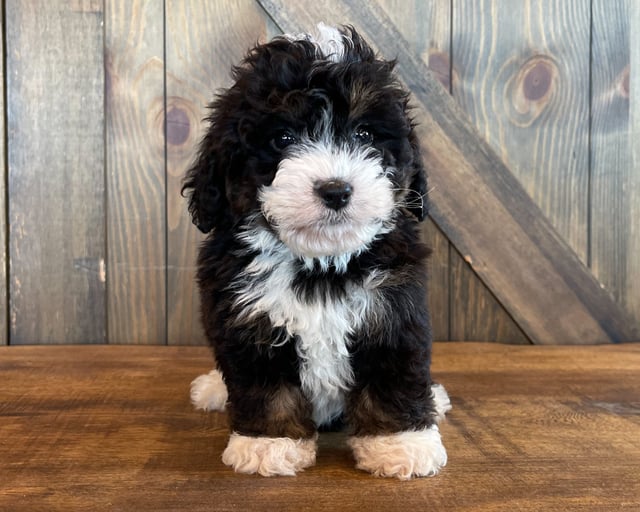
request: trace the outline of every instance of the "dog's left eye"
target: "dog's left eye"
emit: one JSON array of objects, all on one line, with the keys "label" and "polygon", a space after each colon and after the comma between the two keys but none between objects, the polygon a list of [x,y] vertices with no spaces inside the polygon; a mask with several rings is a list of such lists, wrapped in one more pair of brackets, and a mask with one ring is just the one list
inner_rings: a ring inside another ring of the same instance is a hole
[{"label": "dog's left eye", "polygon": [[363,145],[367,145],[372,143],[374,138],[372,133],[365,128],[361,127],[357,129],[352,133],[352,139],[357,143]]},{"label": "dog's left eye", "polygon": [[297,139],[292,135],[288,132],[281,132],[270,141],[271,146],[278,151],[282,151],[289,146],[296,143]]}]

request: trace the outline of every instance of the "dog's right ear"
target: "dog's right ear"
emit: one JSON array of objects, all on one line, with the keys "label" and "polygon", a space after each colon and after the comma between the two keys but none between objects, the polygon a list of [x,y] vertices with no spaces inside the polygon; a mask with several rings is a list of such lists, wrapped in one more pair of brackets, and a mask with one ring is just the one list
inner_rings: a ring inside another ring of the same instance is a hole
[{"label": "dog's right ear", "polygon": [[225,190],[225,179],[220,169],[222,155],[219,154],[218,145],[210,130],[208,134],[202,140],[197,158],[192,166],[187,172],[181,192],[184,197],[188,197],[188,207],[193,222],[202,233],[206,233],[221,225],[228,214],[228,208]]}]

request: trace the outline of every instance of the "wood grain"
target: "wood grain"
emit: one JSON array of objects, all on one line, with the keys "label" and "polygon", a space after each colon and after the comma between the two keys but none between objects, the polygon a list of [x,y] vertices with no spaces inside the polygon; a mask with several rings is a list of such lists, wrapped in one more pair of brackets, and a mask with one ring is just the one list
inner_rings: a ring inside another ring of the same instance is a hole
[{"label": "wood grain", "polygon": [[108,317],[109,343],[161,344],[166,342],[166,205],[164,115],[164,31],[163,2],[108,0],[106,4],[105,28],[107,135],[107,180],[108,204],[107,215],[108,253]]},{"label": "wood grain", "polygon": [[348,512],[366,510],[404,511],[409,510],[494,512],[499,511],[545,512],[638,510],[640,504],[640,345],[581,347],[508,346],[496,344],[441,343],[434,346],[434,375],[448,388],[454,406],[441,430],[449,457],[448,465],[439,476],[407,482],[375,478],[356,470],[343,434],[321,434],[316,465],[295,477],[268,478],[238,475],[223,465],[220,458],[228,436],[226,415],[194,411],[188,401],[189,381],[210,368],[210,355],[205,347],[117,347],[113,346],[61,347],[0,347],[0,374],[13,385],[0,388],[0,509],[16,512],[37,510],[58,511],[132,510],[139,511],[291,511],[336,510]]},{"label": "wood grain", "polygon": [[[6,185],[7,181],[5,132],[6,120],[5,97],[5,79],[4,58],[0,64],[0,177],[0,345],[5,345],[8,343],[7,300],[8,299],[6,274],[7,266],[6,236],[7,232],[6,213]],[[4,42],[5,38],[4,21],[4,8],[0,14],[0,54],[4,56]]]},{"label": "wood grain", "polygon": [[[437,73],[444,86],[448,88],[450,83],[449,55],[450,31],[450,4],[439,0],[413,0],[409,1],[393,0],[380,0],[379,5],[396,25],[401,26],[408,45],[408,50]],[[427,290],[432,322],[433,338],[439,340],[450,340],[450,314],[450,286],[449,243],[445,236],[435,225],[431,219],[427,219],[422,228],[423,238],[433,252],[428,264],[429,284]]]},{"label": "wood grain", "polygon": [[[430,277],[428,291],[433,327],[434,338],[438,340],[490,340],[511,343],[525,343],[529,342],[511,318],[456,250],[452,247],[442,232],[428,219],[423,229],[426,241],[434,251],[429,265]],[[451,91],[451,26],[451,2],[441,0],[417,1],[379,0],[379,5],[402,33],[409,46],[408,50],[423,61],[446,89]]]},{"label": "wood grain", "polygon": [[605,291],[557,233],[501,160],[482,139],[424,64],[407,51],[402,35],[381,9],[372,4],[328,1],[318,2],[301,9],[277,0],[260,0],[279,26],[292,33],[319,16],[355,20],[365,36],[385,49],[386,55],[397,55],[398,69],[421,108],[416,110],[419,135],[430,170],[433,204],[432,216],[532,341],[538,343],[585,344],[640,339],[639,329]]},{"label": "wood grain", "polygon": [[102,7],[88,2],[53,2],[42,0],[5,2],[6,38],[7,113],[10,283],[10,343],[104,343],[106,330],[104,262],[105,258],[104,205],[104,87],[102,29],[103,18]]},{"label": "wood grain", "polygon": [[456,77],[453,87],[454,97],[469,117],[479,133],[502,159],[562,237],[578,255],[583,263],[588,263],[589,159],[589,92],[590,0],[544,0],[513,2],[509,0],[460,0],[454,2],[453,25],[453,65]]},{"label": "wood grain", "polygon": [[633,121],[640,116],[636,105],[640,92],[640,88],[632,88],[631,71],[640,68],[639,38],[632,46],[631,39],[640,28],[632,13],[635,3],[622,0],[614,3],[594,0],[592,8],[593,16],[592,58],[591,187],[592,206],[591,211],[591,259],[594,273],[619,302],[640,322],[640,258],[636,257],[640,249],[640,211],[636,206],[640,201],[640,147],[638,125]]},{"label": "wood grain", "polygon": [[[572,5],[552,1],[515,3],[501,0],[453,2],[453,96],[481,135],[501,157],[559,232],[587,263],[588,207],[588,93],[588,63],[589,33],[588,5],[583,2]],[[451,260],[452,283],[451,339],[484,340],[513,343],[530,343],[527,337],[485,286],[475,278],[471,268],[463,259],[455,257]],[[572,25],[580,24],[578,32],[561,30],[567,16]],[[573,147],[574,155],[565,150]]]},{"label": "wood grain", "polygon": [[198,295],[194,276],[197,247],[202,237],[192,224],[187,212],[186,203],[180,194],[183,176],[194,158],[196,149],[205,127],[203,119],[207,114],[206,106],[219,88],[231,86],[231,67],[237,65],[250,47],[260,40],[266,40],[269,22],[263,11],[251,0],[231,3],[227,2],[176,1],[169,0],[166,4],[167,131],[168,276],[167,286],[168,302],[168,339],[170,344],[205,344],[204,334],[200,323]]},{"label": "wood grain", "polygon": [[640,320],[640,259],[632,256],[640,254],[640,6],[637,2],[633,2],[629,11],[631,27],[630,34],[631,60],[630,67],[634,70],[630,78],[630,96],[634,98],[630,112],[631,122],[633,177],[629,193],[632,197],[631,206],[631,212],[632,226],[629,233],[630,242],[627,246],[629,257],[627,261],[627,274],[629,281],[627,285],[626,302],[628,308],[636,318]]},{"label": "wood grain", "polygon": [[509,315],[491,292],[477,276],[472,268],[453,247],[450,251],[455,254],[450,259],[451,280],[450,317],[450,340],[488,341],[512,344],[531,344],[530,340]]}]

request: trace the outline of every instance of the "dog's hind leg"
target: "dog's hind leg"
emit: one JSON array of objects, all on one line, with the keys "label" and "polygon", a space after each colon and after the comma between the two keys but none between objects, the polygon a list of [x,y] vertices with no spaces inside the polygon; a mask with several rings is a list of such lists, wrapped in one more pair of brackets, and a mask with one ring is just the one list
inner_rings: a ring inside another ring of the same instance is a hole
[{"label": "dog's hind leg", "polygon": [[443,385],[434,382],[431,386],[431,392],[435,409],[435,419],[438,424],[445,419],[446,413],[450,411],[452,407],[450,399]]},{"label": "dog's hind leg", "polygon": [[210,373],[198,376],[191,384],[191,390],[190,392],[191,400],[196,409],[208,411],[224,411],[228,398],[228,392],[221,372],[217,369],[213,369]]}]

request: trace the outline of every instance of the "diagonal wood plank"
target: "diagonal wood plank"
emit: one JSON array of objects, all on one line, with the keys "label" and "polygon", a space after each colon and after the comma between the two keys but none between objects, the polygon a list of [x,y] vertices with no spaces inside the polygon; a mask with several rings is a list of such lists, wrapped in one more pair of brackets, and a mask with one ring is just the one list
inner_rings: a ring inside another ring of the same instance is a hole
[{"label": "diagonal wood plank", "polygon": [[424,63],[407,51],[408,46],[400,32],[376,3],[365,4],[352,0],[342,2],[325,0],[301,5],[278,0],[258,0],[284,32],[295,33],[312,28],[318,20],[339,21],[354,24],[368,40],[374,42],[385,57],[398,59],[398,72],[415,97],[419,133],[431,179],[432,217],[534,343],[589,344],[640,340],[640,330],[605,290],[551,225],[502,161],[479,135]]},{"label": "diagonal wood plank", "polygon": [[[426,243],[434,250],[428,263],[429,278],[428,299],[430,306],[433,336],[435,340],[488,340],[499,342],[530,344],[530,342],[503,308],[456,250],[452,248],[448,239],[429,218],[423,225],[423,233]],[[408,44],[407,49],[425,62],[447,90],[451,92],[451,85],[461,80],[458,72],[456,80],[452,80],[452,47],[456,48],[452,27],[453,5],[447,0],[378,0],[379,5],[402,32]]]},{"label": "diagonal wood plank", "polygon": [[[584,262],[588,262],[589,151],[589,86],[589,51],[590,39],[589,0],[537,0],[533,2],[513,2],[509,0],[456,0],[452,6],[452,39],[453,97],[465,112],[482,137],[502,158],[511,172],[562,237]],[[489,337],[479,338],[468,326],[471,315],[478,312],[477,300],[464,300],[466,294],[460,294],[462,301],[455,297],[452,301],[452,330],[454,339],[492,339]],[[452,262],[453,275],[475,275],[460,259]],[[474,290],[477,280],[469,280],[470,287],[464,280],[458,288]],[[481,315],[487,327],[494,315],[489,311]]]},{"label": "diagonal wood plank", "polygon": [[[379,4],[397,26],[402,26],[410,49],[416,55],[438,68],[440,80],[448,87],[450,83],[450,68],[447,56],[450,52],[450,5],[440,0],[379,0]],[[425,241],[433,251],[427,264],[429,275],[428,302],[430,306],[433,337],[437,340],[450,340],[450,298],[451,288],[449,259],[451,254],[449,241],[429,218],[423,225],[422,232]]]}]

